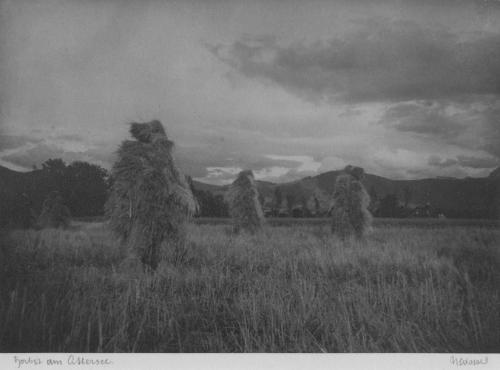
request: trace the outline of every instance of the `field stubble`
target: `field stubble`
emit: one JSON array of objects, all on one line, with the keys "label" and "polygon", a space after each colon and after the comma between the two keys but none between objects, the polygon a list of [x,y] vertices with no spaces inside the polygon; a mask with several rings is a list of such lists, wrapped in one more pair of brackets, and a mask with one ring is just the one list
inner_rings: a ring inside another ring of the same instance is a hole
[{"label": "field stubble", "polygon": [[101,223],[82,223],[72,230],[13,231],[2,243],[0,267],[0,351],[5,352],[498,352],[500,348],[500,230],[496,228],[464,227],[417,228],[409,226],[378,226],[366,241],[341,241],[332,236],[325,225],[303,225],[268,227],[259,235],[232,235],[224,225],[191,225],[188,246],[183,250],[172,251],[155,273],[144,272],[122,249]]}]

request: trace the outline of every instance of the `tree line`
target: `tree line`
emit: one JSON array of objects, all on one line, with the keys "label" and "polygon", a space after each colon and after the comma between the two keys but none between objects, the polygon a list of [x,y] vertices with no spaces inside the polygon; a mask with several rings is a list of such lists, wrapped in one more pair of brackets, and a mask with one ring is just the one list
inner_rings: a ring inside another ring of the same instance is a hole
[{"label": "tree line", "polygon": [[55,194],[68,210],[70,215],[74,217],[93,216],[101,216],[104,212],[104,204],[108,195],[110,180],[108,171],[100,166],[82,161],[76,161],[67,165],[63,160],[59,159],[50,159],[41,164],[41,168],[36,168],[29,173],[19,175],[17,181],[13,181],[10,185],[10,189],[4,189],[4,195],[0,201],[2,210],[0,220],[0,226],[8,223],[18,226],[33,226],[37,218],[42,214],[44,203]]},{"label": "tree line", "polygon": [[[43,203],[48,198],[50,193],[56,191],[69,211],[72,217],[95,217],[104,215],[104,205],[108,197],[113,180],[108,171],[103,167],[83,161],[76,161],[68,164],[59,158],[48,160],[28,174],[23,174],[25,180],[20,184],[15,185],[9,196],[0,197],[2,211],[0,217],[0,225],[9,222],[25,225],[42,213]],[[409,217],[438,217],[443,214],[447,217],[466,217],[475,218],[489,216],[477,211],[469,210],[464,214],[436,208],[430,204],[410,205],[413,195],[410,189],[406,188],[399,194],[386,194],[380,197],[372,186],[369,191],[371,202],[369,208],[370,212],[376,217],[400,218]],[[270,198],[265,201],[261,193],[259,199],[266,217],[324,217],[329,215],[317,198],[313,197],[308,201],[288,192],[278,185],[274,189]],[[199,207],[195,217],[215,217],[222,218],[229,217],[228,205],[222,194],[214,194],[207,190],[196,189],[192,180],[188,176],[188,182]]]}]

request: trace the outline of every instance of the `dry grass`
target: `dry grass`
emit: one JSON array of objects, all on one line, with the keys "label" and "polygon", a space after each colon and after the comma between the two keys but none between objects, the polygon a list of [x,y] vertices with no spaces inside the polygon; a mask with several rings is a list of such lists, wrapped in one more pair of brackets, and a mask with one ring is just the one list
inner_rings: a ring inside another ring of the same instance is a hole
[{"label": "dry grass", "polygon": [[100,223],[82,225],[76,230],[47,230],[12,233],[5,252],[7,263],[1,266],[0,311],[0,349],[5,352],[95,352],[157,352],[491,352],[500,349],[500,261],[498,252],[500,229],[444,227],[439,229],[420,229],[409,227],[384,227],[375,229],[365,242],[351,240],[343,242],[330,235],[327,225],[317,225],[267,228],[259,235],[233,235],[225,225],[191,225],[188,246],[184,252],[169,255],[154,274],[146,274],[123,263],[124,253]]}]

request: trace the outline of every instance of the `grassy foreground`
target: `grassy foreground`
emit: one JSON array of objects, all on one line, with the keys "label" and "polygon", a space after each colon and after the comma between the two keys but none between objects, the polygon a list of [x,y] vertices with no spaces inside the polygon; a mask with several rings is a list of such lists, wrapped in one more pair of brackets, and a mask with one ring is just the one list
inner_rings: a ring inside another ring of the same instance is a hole
[{"label": "grassy foreground", "polygon": [[498,352],[500,348],[500,230],[495,228],[466,227],[414,228],[409,226],[376,228],[366,242],[342,242],[329,234],[327,226],[315,225],[268,227],[260,236],[230,235],[224,225],[191,225],[189,244],[185,251],[172,253],[155,274],[145,273],[130,260],[124,259],[125,253],[100,223],[88,223],[73,230],[14,231],[4,242],[0,251],[0,351],[5,352],[334,352]]}]

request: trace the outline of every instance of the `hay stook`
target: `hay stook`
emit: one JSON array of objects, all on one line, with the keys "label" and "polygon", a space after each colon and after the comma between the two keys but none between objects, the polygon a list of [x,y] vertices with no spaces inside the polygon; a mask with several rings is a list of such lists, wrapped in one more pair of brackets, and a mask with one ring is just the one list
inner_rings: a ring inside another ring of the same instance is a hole
[{"label": "hay stook", "polygon": [[342,239],[354,236],[359,239],[363,238],[370,229],[372,221],[372,216],[368,209],[370,202],[370,197],[361,182],[364,176],[364,170],[359,167],[354,167],[349,165],[344,168],[343,172],[336,179],[333,198],[332,215],[332,221],[331,228],[333,233],[337,235]]},{"label": "hay stook", "polygon": [[70,223],[71,213],[68,207],[64,205],[63,199],[58,191],[51,191],[48,195],[44,201],[42,206],[42,210],[37,222],[37,226],[41,228],[67,228]]},{"label": "hay stook", "polygon": [[229,210],[233,225],[233,232],[246,231],[252,233],[256,232],[262,228],[264,221],[264,215],[258,198],[259,196],[253,173],[251,170],[245,170],[240,172],[235,180],[231,185],[226,195],[226,199],[229,205]]},{"label": "hay stook", "polygon": [[178,249],[184,246],[186,235],[186,225],[197,207],[194,197],[184,176],[177,167],[172,156],[174,143],[168,138],[161,122],[156,120],[146,123],[131,123],[130,132],[136,141],[127,140],[122,143],[118,151],[118,159],[115,163],[112,170],[113,183],[110,196],[106,204],[106,212],[110,219],[110,226],[132,253],[141,260],[143,264],[153,269],[164,259],[169,249]]}]

